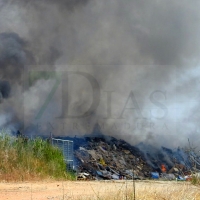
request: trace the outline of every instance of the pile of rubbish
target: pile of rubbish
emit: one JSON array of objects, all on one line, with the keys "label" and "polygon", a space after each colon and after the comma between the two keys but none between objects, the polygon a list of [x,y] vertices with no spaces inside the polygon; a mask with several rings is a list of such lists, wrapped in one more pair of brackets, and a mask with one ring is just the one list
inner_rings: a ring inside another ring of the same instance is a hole
[{"label": "pile of rubbish", "polygon": [[125,141],[116,139],[112,137],[108,137],[100,136],[95,137],[89,136],[91,137],[77,138],[73,139],[75,147],[74,155],[76,163],[75,167],[78,173],[78,180],[108,180],[115,179],[113,180],[128,179],[141,179],[139,180],[148,179],[179,180],[190,180],[192,172],[199,173],[200,171],[200,157],[192,151],[187,151],[179,148],[173,151],[170,149],[163,147],[160,149],[156,149],[155,147],[145,146],[144,144],[140,144],[136,146],[132,146]]},{"label": "pile of rubbish", "polygon": [[121,140],[117,140],[111,137],[109,141],[103,138],[89,138],[90,137],[86,138],[86,142],[87,141],[85,145],[79,147],[75,152],[75,157],[77,160],[77,167],[79,172],[78,179],[82,180],[84,174],[86,180],[89,176],[91,180],[92,179],[113,179],[117,180],[122,179],[143,179],[149,177],[152,169],[141,157],[139,149],[132,147],[127,143]]},{"label": "pile of rubbish", "polygon": [[153,179],[176,180],[190,180],[193,173],[200,177],[200,156],[199,151],[191,147],[189,142],[189,148],[185,149],[178,148],[173,150],[165,147],[158,147],[147,144],[141,143],[135,146],[133,146],[123,140],[108,136],[103,135],[97,124],[91,134],[81,138],[77,137],[72,138],[66,137],[61,139],[73,140],[74,144],[74,167],[78,175],[78,180],[108,180],[115,179],[113,180],[128,179]]}]

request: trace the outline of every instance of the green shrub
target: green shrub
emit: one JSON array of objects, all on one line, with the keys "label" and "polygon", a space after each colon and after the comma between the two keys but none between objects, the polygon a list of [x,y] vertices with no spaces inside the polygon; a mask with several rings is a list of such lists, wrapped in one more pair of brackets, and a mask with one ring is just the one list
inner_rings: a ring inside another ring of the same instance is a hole
[{"label": "green shrub", "polygon": [[68,179],[73,180],[76,178],[72,172],[66,172],[66,164],[62,152],[57,148],[53,146],[47,141],[40,138],[39,137],[33,140],[28,140],[22,137],[17,138],[9,135],[4,132],[6,131],[1,131],[0,136],[0,180],[13,180],[17,181],[22,180],[30,180],[47,178],[60,179]]},{"label": "green shrub", "polygon": [[200,185],[200,178],[198,176],[194,175],[192,177],[191,183],[195,185]]}]

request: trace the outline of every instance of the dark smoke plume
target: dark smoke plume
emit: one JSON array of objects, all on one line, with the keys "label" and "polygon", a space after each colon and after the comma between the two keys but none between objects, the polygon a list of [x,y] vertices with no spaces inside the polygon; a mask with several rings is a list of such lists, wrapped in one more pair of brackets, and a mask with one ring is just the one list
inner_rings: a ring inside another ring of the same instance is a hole
[{"label": "dark smoke plume", "polygon": [[[0,1],[0,25],[1,29],[0,40],[0,80],[9,81],[12,91],[2,105],[2,114],[6,113],[8,108],[12,119],[15,124],[24,120],[26,125],[32,124],[35,118],[42,124],[48,124],[48,128],[40,132],[47,133],[51,131],[57,134],[78,134],[82,135],[93,129],[94,124],[99,123],[103,133],[125,139],[133,144],[142,142],[167,144],[173,146],[185,144],[188,137],[195,141],[199,141],[199,80],[200,28],[199,24],[200,16],[199,10],[200,2],[184,0],[180,2],[169,0],[159,0],[147,1],[143,0],[123,1],[104,0],[100,1],[76,0],[46,0],[38,1],[19,0]],[[74,115],[86,112],[92,102],[91,87],[82,76],[69,75],[69,87],[58,88],[43,113],[39,112],[55,84],[54,78],[36,77],[33,72],[30,77],[36,81],[30,87],[22,88],[21,75],[24,69],[30,72],[36,70],[56,71],[59,75],[59,71],[85,72],[92,75],[98,82],[101,92],[101,99],[98,107],[91,115],[84,119],[70,119],[59,121],[61,115]],[[69,92],[68,101],[63,103],[61,97],[64,90]],[[111,97],[105,96],[114,91]],[[129,94],[133,94],[128,102]],[[110,101],[112,106],[107,108]],[[21,111],[22,106],[25,111]]]},{"label": "dark smoke plume", "polygon": [[0,93],[2,96],[2,98],[6,98],[5,99],[9,97],[10,95],[11,90],[11,86],[10,86],[9,82],[5,81],[0,81]]},{"label": "dark smoke plume", "polygon": [[26,42],[15,33],[9,33],[3,32],[5,33],[0,33],[0,68],[1,78],[6,79],[12,80],[12,81],[17,79],[20,80],[21,74],[22,74],[24,70],[24,66],[27,64],[28,52],[26,49]]}]

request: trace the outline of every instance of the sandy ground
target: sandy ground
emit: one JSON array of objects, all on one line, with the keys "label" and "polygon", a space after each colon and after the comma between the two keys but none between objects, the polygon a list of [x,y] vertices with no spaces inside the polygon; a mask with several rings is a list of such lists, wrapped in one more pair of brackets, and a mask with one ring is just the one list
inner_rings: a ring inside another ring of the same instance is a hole
[{"label": "sandy ground", "polygon": [[[101,199],[98,197],[108,197],[104,199],[109,199],[109,196],[119,195],[119,193],[124,194],[122,195],[126,197],[127,191],[133,191],[133,182],[129,181],[98,181],[72,182],[68,181],[64,182],[60,181],[61,182],[40,182],[8,183],[0,183],[0,200],[47,200],[45,199],[53,200],[70,199],[68,200],[83,199]],[[151,189],[151,191],[154,196],[156,191],[158,196],[159,192],[163,193],[166,191],[170,193],[170,190],[177,191],[179,193],[190,192],[192,199],[196,200],[200,199],[200,188],[191,185],[187,183],[175,182],[170,182],[162,181],[164,182],[156,181],[137,181],[135,184],[136,191],[137,199],[147,199],[139,194],[140,193],[145,196],[145,193],[148,193]],[[118,198],[122,200],[122,197]]]}]

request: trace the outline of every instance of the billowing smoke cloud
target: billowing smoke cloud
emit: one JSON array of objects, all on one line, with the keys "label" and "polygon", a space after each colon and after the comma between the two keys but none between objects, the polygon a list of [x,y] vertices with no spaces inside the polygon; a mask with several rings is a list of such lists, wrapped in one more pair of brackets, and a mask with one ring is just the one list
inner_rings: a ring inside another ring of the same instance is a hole
[{"label": "billowing smoke cloud", "polygon": [[[29,56],[30,53],[26,50],[26,42],[21,38],[20,38],[18,34],[14,33],[10,33],[2,32],[4,33],[0,33],[0,66],[1,78],[4,79],[16,80],[19,81],[24,70],[24,66],[27,64],[27,60]],[[9,89],[8,83],[4,82],[1,83],[2,87]],[[3,92],[5,96],[9,96],[5,94],[5,88]]]},{"label": "billowing smoke cloud", "polygon": [[[1,105],[4,111],[9,108],[9,112],[13,113],[13,118],[10,122],[24,121],[26,127],[30,127],[36,118],[37,123],[48,125],[41,132],[54,132],[54,134],[84,134],[91,131],[95,123],[99,123],[103,133],[119,137],[134,144],[143,141],[155,144],[156,142],[173,146],[184,144],[189,136],[193,141],[198,139],[199,120],[198,86],[200,42],[199,37],[200,30],[199,21],[200,16],[198,8],[200,3],[196,0],[192,3],[186,0],[180,2],[155,0],[147,2],[143,0],[125,1],[100,1],[72,0],[46,1],[11,0],[5,1],[0,1],[1,12],[0,25],[1,29],[0,42],[0,65],[2,81],[8,81],[11,85],[11,93],[7,86],[5,98],[10,97]],[[97,103],[89,116],[82,118],[72,116],[79,116],[87,111],[95,100]],[[68,82],[57,82],[55,77],[59,77],[68,71],[74,72],[66,75]],[[91,75],[98,83],[91,86],[88,77],[78,74],[80,72]],[[29,83],[22,86],[22,73],[27,72],[24,79]],[[47,72],[41,76],[35,73],[40,70]],[[50,70],[55,70],[57,74],[51,75]],[[98,99],[98,84],[100,89],[100,95]],[[92,91],[96,95],[93,102]]]}]

